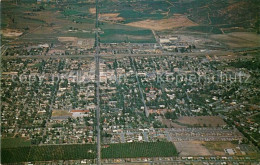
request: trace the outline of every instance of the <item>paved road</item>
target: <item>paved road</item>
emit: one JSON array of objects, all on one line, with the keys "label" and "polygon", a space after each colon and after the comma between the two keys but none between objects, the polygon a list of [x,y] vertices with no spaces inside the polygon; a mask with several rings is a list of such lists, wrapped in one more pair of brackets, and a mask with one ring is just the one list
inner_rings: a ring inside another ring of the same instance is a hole
[{"label": "paved road", "polygon": [[[99,57],[106,58],[110,59],[110,58],[114,59],[114,58],[133,57],[146,57],[165,56],[193,56],[197,57],[198,56],[213,55],[217,57],[217,56],[221,56],[233,54],[233,51],[237,51],[235,49],[234,50],[226,51],[216,50],[218,51],[200,52],[181,53],[171,52],[166,52],[159,54],[153,54],[155,53],[147,54],[112,54],[114,55],[108,54],[99,54]],[[95,54],[91,54],[75,55],[30,55],[12,56],[2,56],[2,59],[15,59],[19,58],[28,59],[47,59],[51,58],[55,59],[57,58],[61,59],[65,58],[82,58],[80,59],[87,58],[93,58],[96,56],[96,52]],[[97,35],[96,39],[96,41],[98,37]],[[97,31],[98,34],[98,28],[96,31]]]},{"label": "paved road", "polygon": [[144,105],[144,109],[146,117],[149,117],[149,113],[147,107],[146,108],[146,103],[144,98],[142,89],[140,85],[140,83],[137,72],[134,61],[136,61],[130,57],[129,56],[130,60],[131,62],[132,60],[133,65],[133,69],[135,73],[136,78],[138,85],[138,86],[141,96],[142,101]]},{"label": "paved road", "polygon": [[[99,57],[106,58],[113,58],[132,57],[144,57],[163,56],[205,56],[206,54],[211,55],[217,55],[215,56],[222,55],[227,55],[233,53],[230,51],[211,51],[206,53],[200,52],[182,53],[176,53],[172,52],[159,54],[115,54],[111,55],[105,54],[99,54]],[[83,55],[39,55],[17,56],[2,56],[2,59],[15,59],[19,58],[38,59],[43,59],[54,58],[52,59],[59,58],[92,58],[96,56],[96,54],[85,54]]]},{"label": "paved road", "polygon": [[[57,92],[59,85],[60,81],[58,81],[57,83],[56,81],[55,90],[52,95],[51,99],[50,110],[49,108],[50,114],[52,114],[53,105],[55,101],[55,97],[56,97],[58,90]],[[47,132],[49,120],[47,118],[45,125],[43,136],[45,136]],[[42,145],[42,142],[41,143]]]},{"label": "paved road", "polygon": [[248,163],[257,165],[258,163],[258,161],[254,160],[168,160],[170,161],[164,160],[159,160],[157,161],[143,161],[127,162],[109,163],[102,163],[105,164],[111,165],[114,164],[119,165],[132,164],[137,165],[135,164],[143,165],[141,164],[148,165],[159,165],[164,164],[164,165],[168,164],[170,165],[174,164],[175,165],[179,164],[181,165],[186,164],[190,164],[194,163],[199,164],[211,164],[220,165],[224,163],[235,164],[244,163]]},{"label": "paved road", "polygon": [[96,88],[96,97],[97,101],[96,110],[96,117],[97,123],[96,127],[97,131],[97,165],[100,165],[101,163],[101,140],[100,129],[100,73],[99,68],[100,60],[99,51],[100,53],[99,43],[99,39],[98,26],[99,28],[98,21],[98,0],[96,0],[96,22],[95,39],[95,51],[96,49],[95,58],[95,64],[96,70],[95,70]]}]

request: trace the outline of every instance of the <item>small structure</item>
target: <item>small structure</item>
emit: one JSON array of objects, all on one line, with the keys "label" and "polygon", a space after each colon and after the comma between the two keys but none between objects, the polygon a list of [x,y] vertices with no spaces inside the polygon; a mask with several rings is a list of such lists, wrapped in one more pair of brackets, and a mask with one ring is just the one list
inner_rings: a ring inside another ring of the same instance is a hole
[{"label": "small structure", "polygon": [[229,154],[230,155],[235,155],[237,153],[235,149],[224,149],[225,153]]}]

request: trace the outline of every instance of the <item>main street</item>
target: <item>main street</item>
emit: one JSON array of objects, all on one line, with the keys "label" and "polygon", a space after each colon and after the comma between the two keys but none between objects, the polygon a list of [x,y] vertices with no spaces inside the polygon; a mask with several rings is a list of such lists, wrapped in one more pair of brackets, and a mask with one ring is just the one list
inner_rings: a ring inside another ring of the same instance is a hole
[{"label": "main street", "polygon": [[[230,54],[232,54],[232,51],[212,51],[207,53],[199,52],[181,53],[172,52],[168,52],[155,54],[154,53],[146,54],[123,54],[100,54],[100,51],[98,55],[98,56],[104,58],[110,58],[114,59],[114,58],[133,57],[146,57],[165,56],[205,56],[205,54],[211,55],[222,56]],[[96,52],[95,54],[73,55],[28,55],[10,56],[2,56],[2,59],[15,59],[19,58],[26,59],[47,59],[51,58],[55,59],[60,58],[60,59],[73,58],[82,58],[80,59],[87,58],[92,58],[96,56]],[[98,34],[98,30],[96,30],[97,32]],[[96,38],[98,38],[97,36]],[[96,49],[96,46],[95,47]]]},{"label": "main street", "polygon": [[96,118],[97,126],[96,124],[97,142],[97,165],[100,165],[101,163],[101,147],[100,140],[101,142],[100,124],[100,89],[100,74],[99,67],[100,59],[99,54],[100,50],[99,45],[99,37],[98,26],[99,28],[98,21],[98,0],[96,0],[96,24],[95,29],[95,51],[96,49],[95,56],[95,65],[96,69],[95,71],[96,89],[96,102],[97,100],[96,109]]},{"label": "main street", "polygon": [[140,83],[137,72],[135,64],[135,59],[133,59],[130,57],[129,56],[130,60],[131,62],[132,60],[133,69],[135,73],[136,78],[138,85],[138,89],[139,89],[143,104],[144,104],[144,109],[146,117],[149,117],[149,113],[147,107],[146,108],[146,103],[144,98],[142,89],[140,85]]}]

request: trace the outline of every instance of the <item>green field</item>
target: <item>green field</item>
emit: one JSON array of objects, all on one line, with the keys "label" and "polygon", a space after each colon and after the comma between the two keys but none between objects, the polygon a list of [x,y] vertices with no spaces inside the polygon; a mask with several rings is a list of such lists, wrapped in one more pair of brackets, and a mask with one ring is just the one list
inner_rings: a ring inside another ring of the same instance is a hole
[{"label": "green field", "polygon": [[126,158],[145,157],[167,157],[176,156],[177,154],[176,148],[175,147],[173,143],[169,142],[148,142],[146,143],[134,143],[114,144],[110,144],[109,147],[105,148],[102,149],[102,158]]},{"label": "green field", "polygon": [[2,164],[3,163],[11,163],[20,162],[37,161],[41,161],[62,160],[67,160],[88,159],[92,159],[96,157],[96,145],[94,144],[86,144],[82,145],[60,145],[38,146],[25,147],[7,148],[2,148],[1,155]]},{"label": "green field", "polygon": [[119,17],[121,17],[125,18],[124,23],[139,21],[147,19],[161,19],[165,17],[163,13],[167,12],[170,4],[162,0],[156,1],[122,1],[121,3],[115,2],[109,0],[105,0],[101,3],[103,4],[100,8],[100,13],[119,13]]},{"label": "green field", "polygon": [[9,148],[22,147],[29,146],[31,145],[31,141],[24,138],[2,138],[1,141],[1,148]]},{"label": "green field", "polygon": [[209,33],[218,34],[222,34],[221,30],[219,28],[211,26],[191,26],[193,27],[189,27],[185,28],[189,31],[192,31],[204,33]]},{"label": "green field", "polygon": [[103,32],[105,33],[101,34],[100,35],[100,41],[103,43],[118,43],[122,42],[139,43],[155,43],[156,41],[153,34],[151,30],[144,29],[140,28],[132,27],[123,25],[102,23],[100,26]]},{"label": "green field", "polygon": [[[30,146],[30,143],[23,144],[17,143],[20,141],[25,142],[21,139],[16,141],[16,145],[7,146],[7,140],[4,148],[2,145],[1,158],[3,163],[27,162],[30,161],[40,161],[63,160],[69,160],[88,159],[92,159],[96,158],[96,144],[72,145],[59,145],[37,146]],[[173,143],[169,142],[148,142],[146,143],[133,143],[115,144],[111,144],[107,147],[102,149],[102,158],[123,158],[146,157],[167,157],[176,156],[177,152],[175,147]]]}]

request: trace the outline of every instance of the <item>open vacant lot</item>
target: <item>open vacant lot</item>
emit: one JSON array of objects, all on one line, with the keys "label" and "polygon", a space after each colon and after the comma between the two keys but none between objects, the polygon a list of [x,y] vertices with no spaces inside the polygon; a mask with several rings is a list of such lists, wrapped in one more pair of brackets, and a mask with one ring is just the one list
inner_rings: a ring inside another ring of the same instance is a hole
[{"label": "open vacant lot", "polygon": [[17,37],[22,35],[24,33],[16,29],[5,29],[0,32],[4,35],[2,36],[9,37]]},{"label": "open vacant lot", "polygon": [[209,151],[215,155],[226,155],[226,152],[225,154],[224,149],[236,149],[237,153],[237,154],[241,155],[241,152],[238,152],[241,150],[237,149],[238,145],[236,144],[231,143],[233,142],[203,142],[203,144],[201,144],[209,150]]},{"label": "open vacant lot", "polygon": [[184,141],[182,142],[174,142],[175,145],[179,154],[181,155],[179,156],[208,156],[212,155],[206,147],[202,145],[203,143],[204,142],[194,141]]},{"label": "open vacant lot", "polygon": [[217,116],[194,116],[196,117],[182,116],[184,117],[180,117],[177,121],[176,119],[177,123],[178,123],[190,126],[202,126],[213,127],[217,127],[222,126],[227,124],[219,117]]},{"label": "open vacant lot", "polygon": [[255,33],[247,32],[234,32],[232,33],[222,34],[216,35],[212,35],[211,38],[216,40],[227,45],[228,47],[233,48],[242,48],[257,47],[259,46],[260,36]]},{"label": "open vacant lot", "polygon": [[52,113],[52,117],[66,116],[72,116],[72,115],[69,111],[65,110],[53,110]]}]

